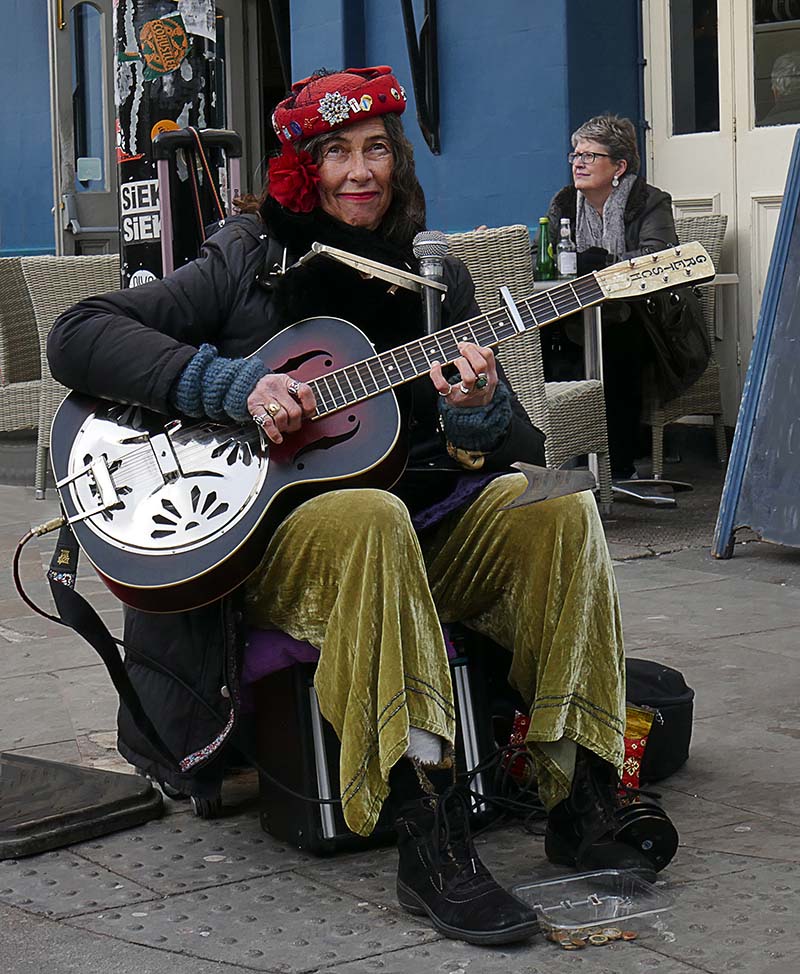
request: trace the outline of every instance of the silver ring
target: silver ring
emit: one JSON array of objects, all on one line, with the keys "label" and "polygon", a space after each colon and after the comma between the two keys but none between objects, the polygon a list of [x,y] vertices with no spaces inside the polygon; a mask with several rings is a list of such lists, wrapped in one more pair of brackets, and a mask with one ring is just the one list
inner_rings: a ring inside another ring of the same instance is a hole
[{"label": "silver ring", "polygon": [[446,392],[443,392],[439,391],[438,394],[440,397],[445,398],[449,396],[452,391],[452,385],[448,383],[448,388]]},{"label": "silver ring", "polygon": [[293,379],[290,382],[287,387],[287,391],[293,398],[298,399],[300,384],[298,381]]},{"label": "silver ring", "polygon": [[459,389],[464,396],[471,394],[471,389],[465,386],[463,382],[459,385]]},{"label": "silver ring", "polygon": [[263,426],[269,414],[265,413],[263,414],[255,415],[252,417],[255,424],[260,427],[264,427]]}]

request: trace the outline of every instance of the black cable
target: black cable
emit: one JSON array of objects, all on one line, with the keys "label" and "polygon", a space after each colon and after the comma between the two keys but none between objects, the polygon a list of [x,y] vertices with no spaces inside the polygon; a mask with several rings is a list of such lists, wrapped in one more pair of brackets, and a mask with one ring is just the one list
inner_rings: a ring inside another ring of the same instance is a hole
[{"label": "black cable", "polygon": [[[523,827],[532,832],[532,822],[547,815],[538,795],[531,752],[526,747],[514,744],[498,748],[485,757],[473,768],[459,775],[474,801],[497,809],[509,818],[522,819]],[[132,660],[172,680],[194,699],[223,727],[228,721],[197,690],[163,663],[145,655],[119,638],[110,636],[114,643]],[[14,582],[20,597],[35,612],[53,622],[71,628],[61,617],[50,614],[34,603],[24,590],[19,573],[19,563],[23,548],[32,539],[61,528],[65,522],[65,517],[59,517],[36,527],[24,535],[17,544],[12,563]],[[308,803],[318,805],[342,805],[341,799],[312,797],[296,791],[267,772],[246,746],[237,738],[236,748],[265,779],[290,796]],[[493,793],[484,794],[470,787],[476,776],[493,772]],[[527,766],[522,774],[523,784],[511,773],[511,768],[521,761]],[[658,798],[657,794],[630,789],[640,794]],[[493,821],[488,827],[497,827],[498,821]]]},{"label": "black cable", "polygon": [[[12,563],[13,578],[18,593],[24,602],[36,613],[53,622],[71,628],[61,617],[50,614],[35,603],[25,592],[19,573],[19,564],[22,551],[25,545],[31,540],[58,529],[65,523],[65,518],[60,517],[35,528],[25,534],[17,544]],[[117,637],[111,636],[113,642],[124,651],[127,656],[173,680],[203,706],[219,723],[220,727],[224,727],[228,718],[223,718],[204,697],[178,675],[163,664],[145,656]],[[237,748],[240,752],[265,779],[294,798],[316,805],[342,805],[341,799],[326,799],[309,796],[296,791],[267,772],[256,758],[237,740]]]}]

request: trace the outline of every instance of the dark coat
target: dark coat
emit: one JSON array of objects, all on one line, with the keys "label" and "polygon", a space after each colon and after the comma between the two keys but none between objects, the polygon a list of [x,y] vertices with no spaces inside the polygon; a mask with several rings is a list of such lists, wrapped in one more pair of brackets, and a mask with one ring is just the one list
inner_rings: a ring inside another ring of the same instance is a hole
[{"label": "dark coat", "polygon": [[[293,320],[315,314],[342,317],[363,328],[379,350],[398,346],[423,334],[419,297],[403,291],[388,297],[385,283],[363,280],[356,272],[324,259],[282,275],[273,272],[283,261],[286,241],[288,267],[308,248],[302,236],[278,241],[256,216],[231,217],[207,240],[200,257],[162,281],[82,301],[58,319],[47,342],[52,374],[67,386],[90,395],[138,404],[169,414],[171,388],[202,342],[212,343],[226,357],[248,356]],[[223,764],[218,759],[239,721],[239,673],[246,630],[236,594],[191,612],[157,615],[125,609],[126,664],[134,686],[172,753],[181,760],[181,773],[167,767],[152,744],[138,731],[123,704],[119,717],[119,750],[132,764],[183,791],[206,797],[217,791]],[[413,381],[409,423],[411,455],[440,471],[440,491],[448,492],[453,482],[454,462],[448,457],[438,425],[437,394],[428,379]],[[515,460],[544,464],[543,438],[514,396],[512,424],[504,441],[487,457],[482,472],[502,470]],[[479,315],[471,279],[462,262],[446,258],[444,281],[449,290],[443,308],[443,327]],[[362,255],[397,263],[381,247]],[[352,233],[350,243],[369,240]]]},{"label": "dark coat", "polygon": [[[691,386],[704,372],[711,354],[711,347],[698,299],[692,288],[684,287],[672,293],[658,292],[650,298],[626,302],[613,301],[604,310],[603,321],[613,327],[615,322],[628,321],[641,328],[647,339],[647,360],[650,366],[643,380],[653,385],[662,401],[670,400]],[[582,263],[579,255],[579,272],[586,273],[601,266],[665,249],[678,244],[670,194],[648,184],[639,175],[631,188],[624,215],[625,253],[607,256],[604,250],[593,248],[584,255],[594,260]],[[577,189],[569,184],[558,192],[551,202],[548,214],[550,234],[555,247],[561,217],[569,217],[574,232],[577,203]],[[567,334],[573,339],[583,333],[580,324],[567,324]]]},{"label": "dark coat", "polygon": [[[609,256],[611,262],[653,252],[673,246],[678,243],[672,212],[672,203],[670,194],[648,184],[640,175],[635,181],[629,195],[624,214],[625,238],[626,251],[622,254]],[[561,217],[569,217],[574,232],[576,223],[577,191],[573,184],[563,187],[553,198],[548,211],[550,236],[554,249],[557,243]]]}]

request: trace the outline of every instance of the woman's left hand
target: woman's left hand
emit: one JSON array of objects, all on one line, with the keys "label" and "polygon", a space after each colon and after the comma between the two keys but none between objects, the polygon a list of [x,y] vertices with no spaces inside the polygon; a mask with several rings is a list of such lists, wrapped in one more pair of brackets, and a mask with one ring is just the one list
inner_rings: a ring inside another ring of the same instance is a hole
[{"label": "woman's left hand", "polygon": [[441,365],[437,362],[432,363],[430,374],[431,380],[440,395],[446,398],[450,405],[458,407],[486,406],[492,401],[498,380],[495,357],[491,348],[479,346],[469,342],[459,342],[458,347],[461,354],[453,363],[462,378],[452,385],[443,377]]}]

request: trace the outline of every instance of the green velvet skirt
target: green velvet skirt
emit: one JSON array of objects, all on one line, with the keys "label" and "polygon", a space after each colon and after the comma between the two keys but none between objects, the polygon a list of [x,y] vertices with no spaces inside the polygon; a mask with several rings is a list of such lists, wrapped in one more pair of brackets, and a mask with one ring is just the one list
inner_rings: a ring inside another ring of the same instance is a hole
[{"label": "green velvet skirt", "polygon": [[509,653],[509,681],[529,703],[531,719],[528,741],[536,765],[540,796],[549,809],[569,794],[574,756],[573,742],[588,748],[621,770],[624,748],[624,652],[616,586],[603,530],[591,493],[577,494],[506,511],[499,510],[523,491],[527,480],[519,473],[494,479],[468,507],[452,515],[419,538],[403,503],[385,490],[335,490],[308,501],[291,513],[274,534],[262,563],[247,584],[248,619],[253,626],[278,629],[321,650],[315,681],[321,711],[341,739],[340,785],[345,819],[354,833],[369,834],[388,793],[388,771],[408,748],[410,725],[454,741],[455,729],[453,694],[441,623],[459,621],[487,636]]}]

